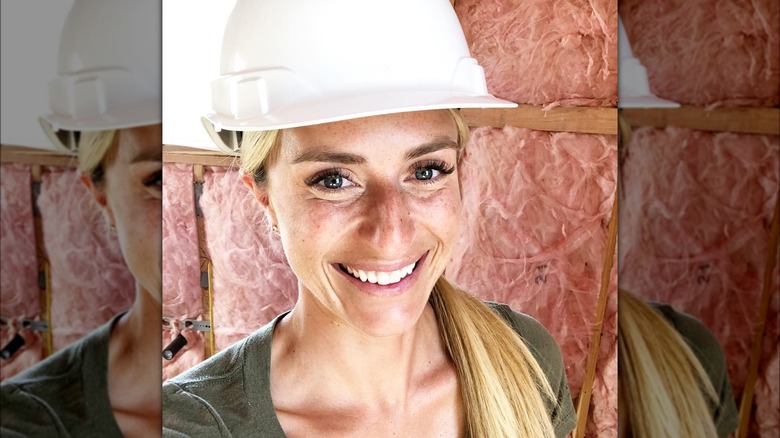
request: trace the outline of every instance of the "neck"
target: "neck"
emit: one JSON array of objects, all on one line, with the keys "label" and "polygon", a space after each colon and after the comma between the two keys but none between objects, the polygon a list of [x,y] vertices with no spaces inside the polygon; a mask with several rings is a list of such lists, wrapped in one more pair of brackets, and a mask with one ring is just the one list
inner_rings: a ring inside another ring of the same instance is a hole
[{"label": "neck", "polygon": [[349,325],[345,324],[323,310],[309,293],[300,290],[298,301],[294,309],[279,325],[275,334],[275,353],[276,357],[287,358],[296,366],[301,367],[295,372],[304,373],[314,372],[324,377],[318,382],[325,382],[326,388],[317,388],[317,392],[333,390],[341,396],[344,403],[387,405],[403,404],[408,394],[433,370],[448,366],[449,357],[439,335],[434,313],[430,306],[426,305],[417,323],[404,332],[393,336],[379,337],[370,336]]},{"label": "neck", "polygon": [[161,311],[160,303],[139,285],[137,285],[135,301],[127,313],[120,318],[112,332],[109,348],[108,381],[108,390],[112,408],[121,426],[121,418],[127,417],[152,421],[158,421],[160,417],[161,399],[161,335],[160,331]]}]

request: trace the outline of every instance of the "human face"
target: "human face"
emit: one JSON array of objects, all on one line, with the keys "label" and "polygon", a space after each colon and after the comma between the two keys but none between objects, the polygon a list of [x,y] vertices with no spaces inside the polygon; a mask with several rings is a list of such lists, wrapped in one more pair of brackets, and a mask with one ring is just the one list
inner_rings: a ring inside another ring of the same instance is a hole
[{"label": "human face", "polygon": [[[449,261],[457,235],[461,202],[457,168],[457,127],[448,111],[422,111],[371,117],[286,130],[281,132],[279,156],[269,167],[265,188],[255,188],[258,199],[266,204],[271,222],[278,226],[287,258],[299,281],[299,302],[313,302],[318,310],[332,321],[345,324],[371,336],[391,336],[412,328],[422,313],[434,285]],[[348,271],[364,272],[363,278],[357,278]]]},{"label": "human face", "polygon": [[123,256],[139,287],[159,303],[161,299],[161,249],[162,167],[161,124],[117,131],[116,151],[110,152],[106,160],[103,181],[97,184],[91,183],[93,194],[104,209],[108,221],[115,226]]}]

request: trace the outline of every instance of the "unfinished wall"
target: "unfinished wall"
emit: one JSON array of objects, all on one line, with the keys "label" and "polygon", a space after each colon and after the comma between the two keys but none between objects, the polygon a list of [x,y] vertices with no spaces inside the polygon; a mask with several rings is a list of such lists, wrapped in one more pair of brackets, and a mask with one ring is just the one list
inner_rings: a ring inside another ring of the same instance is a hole
[{"label": "unfinished wall", "polygon": [[[778,162],[780,155],[778,136],[706,132],[670,127],[665,129],[637,128],[625,164],[621,169],[626,193],[620,209],[620,284],[646,298],[666,302],[702,320],[719,338],[727,357],[729,373],[738,404],[746,383],[746,373],[757,315],[768,248],[768,236],[778,192]],[[651,88],[657,96],[686,104],[712,108],[722,106],[777,107],[780,102],[780,3],[774,0],[712,2],[704,0],[620,0],[620,13],[634,52],[647,69]],[[776,265],[761,362],[754,400],[749,436],[777,436],[780,423],[778,379],[778,290]]]},{"label": "unfinished wall", "polygon": [[[31,175],[29,166],[14,164],[2,164],[0,172],[0,192],[2,207],[0,211],[0,258],[2,258],[2,276],[0,276],[0,293],[2,297],[2,307],[1,316],[7,319],[8,325],[0,326],[0,345],[5,346],[15,335],[17,331],[10,323],[12,319],[39,319],[41,311],[38,290],[36,253],[32,206]],[[0,360],[0,380],[11,376],[39,361],[44,353],[43,338],[41,333],[28,330],[19,330],[18,333],[25,339],[25,345],[8,360]]]},{"label": "unfinished wall", "polygon": [[[115,235],[109,231],[102,213],[90,194],[78,180],[77,171],[68,167],[43,167],[38,205],[42,220],[43,243],[50,265],[50,293],[51,319],[49,323],[54,353],[106,322],[113,316],[129,307],[135,295],[135,282],[125,264]],[[41,318],[35,251],[30,184],[30,164],[3,164],[3,230],[12,237],[3,236],[3,290],[3,314],[31,316]],[[7,370],[3,367],[3,379],[41,360],[39,341],[31,341],[31,351],[18,353],[19,357]],[[9,336],[4,329],[3,336]]]}]

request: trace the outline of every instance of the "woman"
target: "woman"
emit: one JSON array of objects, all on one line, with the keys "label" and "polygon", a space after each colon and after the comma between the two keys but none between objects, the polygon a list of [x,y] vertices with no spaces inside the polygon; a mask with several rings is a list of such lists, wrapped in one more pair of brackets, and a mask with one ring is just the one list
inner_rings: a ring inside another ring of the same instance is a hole
[{"label": "woman", "polygon": [[[559,350],[551,335],[535,320],[498,304],[485,304],[451,284],[442,276],[456,241],[461,203],[458,165],[468,138],[468,126],[455,107],[508,105],[486,93],[481,70],[456,66],[471,65],[462,33],[448,1],[370,2],[345,1],[325,6],[320,2],[238,1],[223,39],[223,83],[216,83],[212,134],[217,141],[234,140],[225,150],[241,149],[243,179],[265,211],[299,283],[296,306],[247,338],[163,385],[164,435],[177,436],[565,436],[574,427],[574,413]],[[453,81],[451,70],[440,84],[429,76],[443,65],[455,65],[455,75],[469,76],[469,81]],[[363,44],[373,45],[371,54],[360,50]],[[456,61],[438,59],[449,51]],[[328,47],[337,48],[338,54],[322,53]],[[404,32],[397,33],[400,19],[404,19]],[[382,70],[387,74],[377,77],[369,73]]]},{"label": "woman", "polygon": [[[109,229],[116,234],[125,261],[135,280],[135,296],[132,306],[83,338],[1,385],[2,410],[0,429],[2,436],[153,437],[161,434],[160,390],[161,252],[161,198],[162,182],[159,66],[155,69],[155,62],[159,62],[159,26],[150,20],[160,9],[155,0],[144,3],[115,0],[76,0],[69,14],[60,41],[59,76],[50,83],[51,112],[41,119],[44,130],[60,150],[77,153],[81,181],[92,195],[104,214]],[[86,272],[97,277],[100,272]]]}]

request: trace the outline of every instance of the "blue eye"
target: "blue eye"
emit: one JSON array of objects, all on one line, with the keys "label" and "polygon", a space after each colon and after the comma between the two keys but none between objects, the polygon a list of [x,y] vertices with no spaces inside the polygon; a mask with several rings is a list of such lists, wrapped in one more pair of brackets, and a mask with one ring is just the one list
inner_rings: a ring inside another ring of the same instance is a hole
[{"label": "blue eye", "polygon": [[353,185],[354,185],[350,180],[349,174],[339,169],[327,169],[317,173],[305,181],[307,185],[325,190],[334,191],[345,189]]},{"label": "blue eye", "polygon": [[415,178],[418,180],[429,180],[433,178],[435,176],[434,173],[435,170],[427,167],[420,167],[422,168],[417,168],[415,171]]},{"label": "blue eye", "polygon": [[445,175],[451,174],[455,169],[454,167],[449,165],[443,161],[429,160],[424,162],[415,164],[413,168],[413,178],[418,181],[425,182],[430,182],[432,183],[440,179]]},{"label": "blue eye", "polygon": [[343,183],[343,178],[339,175],[328,175],[323,177],[321,182],[323,186],[329,189],[338,189],[342,187]]}]

